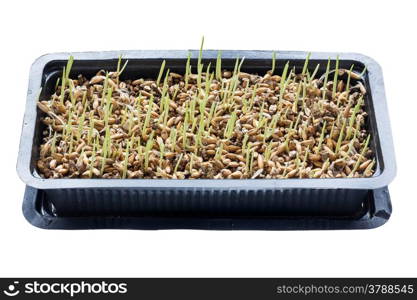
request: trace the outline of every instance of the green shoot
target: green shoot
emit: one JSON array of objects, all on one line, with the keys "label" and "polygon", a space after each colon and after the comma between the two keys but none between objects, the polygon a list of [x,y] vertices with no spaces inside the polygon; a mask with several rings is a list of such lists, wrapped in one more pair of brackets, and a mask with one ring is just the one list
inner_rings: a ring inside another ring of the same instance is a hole
[{"label": "green shoot", "polygon": [[84,106],[81,116],[79,117],[78,126],[78,133],[77,138],[80,142],[84,128],[84,123],[86,115],[87,103],[85,103]]},{"label": "green shoot", "polygon": [[126,178],[128,166],[129,152],[131,145],[131,143],[129,142],[126,144],[126,148],[124,156],[123,170],[122,177],[124,179]]},{"label": "green shoot", "polygon": [[82,98],[81,105],[82,105],[84,109],[83,110],[83,114],[85,114],[87,106],[87,101],[86,103],[87,95],[87,91],[84,91]]},{"label": "green shoot", "polygon": [[221,52],[219,49],[216,62],[216,79],[219,81],[223,80],[222,79],[222,73],[221,66],[222,68],[221,59]]},{"label": "green shoot", "polygon": [[212,74],[210,74],[210,69],[211,65],[210,62],[207,68],[206,75],[205,91],[204,98],[206,102],[210,91],[210,88],[212,81],[214,77],[214,73]]},{"label": "green shoot", "polygon": [[310,78],[310,85],[311,83],[314,79],[319,69],[320,65],[321,64],[317,64],[316,67],[313,72]]},{"label": "green shoot", "polygon": [[213,101],[211,106],[210,108],[209,115],[206,122],[206,128],[209,129],[210,127],[211,121],[213,117],[217,106],[217,102],[215,102]]},{"label": "green shoot", "polygon": [[280,116],[279,113],[276,113],[271,120],[271,122],[267,126],[265,130],[264,139],[265,141],[271,137],[274,132],[276,128],[276,126]]},{"label": "green shoot", "polygon": [[108,72],[106,72],[105,81],[104,79],[103,88],[101,102],[102,100],[102,106],[104,106],[105,94],[107,91],[108,93],[108,82],[109,76]]},{"label": "green shoot", "polygon": [[197,67],[197,73],[198,71],[197,78],[197,84],[199,90],[201,87],[201,79],[203,67],[202,60],[202,55],[204,43],[204,37],[203,35],[199,52]]},{"label": "green shoot", "polygon": [[189,171],[191,174],[193,169],[194,156],[192,152],[190,155]]},{"label": "green shoot", "polygon": [[164,60],[161,65],[159,73],[157,78],[156,85],[159,86],[161,78],[162,78],[162,74],[163,74],[166,62],[165,60]]},{"label": "green shoot", "polygon": [[[91,138],[93,133],[94,125],[94,116],[92,112],[90,112],[89,117],[89,127],[87,135],[87,144],[90,145],[91,143]],[[64,133],[63,134],[64,136]]]},{"label": "green shoot", "polygon": [[75,88],[73,83],[72,80],[69,80],[69,92],[71,103],[71,109],[75,108],[76,100],[75,96],[74,95],[74,90]]},{"label": "green shoot", "polygon": [[73,64],[74,59],[73,56],[70,56],[67,62],[67,65],[63,69],[61,84],[60,103],[63,104],[64,104],[65,91],[67,83],[69,79],[69,75]]},{"label": "green shoot", "polygon": [[289,142],[292,135],[293,120],[290,125],[290,129],[289,127],[288,132],[286,135],[286,138],[284,143],[286,151],[289,152]]},{"label": "green shoot", "polygon": [[66,86],[66,70],[64,66],[63,71],[61,85],[60,98],[60,102],[62,106],[64,103],[65,92]]},{"label": "green shoot", "polygon": [[69,80],[69,77],[73,63],[74,59],[72,55],[71,55],[68,60],[65,70],[65,79],[66,81]]},{"label": "green shoot", "polygon": [[265,159],[265,161],[269,161],[272,153],[272,149],[273,143],[271,140],[266,148],[264,153]]},{"label": "green shoot", "polygon": [[346,125],[346,120],[348,119],[344,119],[342,127],[339,134],[338,140],[336,146],[335,153],[338,153],[341,146],[342,140],[343,142],[343,137]]},{"label": "green shoot", "polygon": [[94,170],[94,165],[96,161],[96,157],[97,147],[99,145],[98,138],[97,136],[95,140],[94,138],[93,147],[91,158],[89,169],[89,177],[91,178],[94,173],[93,168]]},{"label": "green shoot", "polygon": [[151,113],[153,109],[153,103],[154,99],[153,94],[152,94],[149,101],[144,123],[143,125],[142,132],[145,132],[146,129],[149,125]]},{"label": "green shoot", "polygon": [[339,56],[337,56],[336,59],[336,63],[334,75],[333,84],[332,95],[332,99],[334,99],[336,95],[337,84],[338,82],[339,65]]},{"label": "green shoot", "polygon": [[310,60],[311,53],[308,53],[306,58],[304,64],[302,71],[302,75],[304,76],[305,75],[308,68],[309,58]]},{"label": "green shoot", "polygon": [[165,154],[165,144],[162,138],[161,137],[157,137],[156,140],[159,147],[160,153],[160,161],[159,159],[160,164],[161,164],[164,158]]},{"label": "green shoot", "polygon": [[177,132],[176,128],[172,128],[171,130],[169,140],[170,138],[171,151],[175,151],[175,149],[177,138]]},{"label": "green shoot", "polygon": [[196,129],[197,122],[197,118],[194,118],[191,125],[191,133],[194,133],[195,127]]},{"label": "green shoot", "polygon": [[289,66],[289,62],[287,62],[285,66],[281,77],[280,86],[280,90],[279,101],[282,101],[283,96],[285,91],[286,83],[286,78]]},{"label": "green shoot", "polygon": [[262,127],[264,115],[263,116],[265,103],[267,101],[262,101],[262,104],[260,110],[258,114],[258,123],[257,128],[258,128]]},{"label": "green shoot", "polygon": [[348,76],[346,87],[346,92],[348,92],[350,88],[351,73],[352,73],[354,66],[354,64],[352,64],[349,71]]},{"label": "green shoot", "polygon": [[370,139],[370,135],[369,134],[366,140],[362,150],[358,159],[356,162],[354,167],[349,175],[349,177],[352,177],[356,171],[359,166],[364,155],[367,150]]},{"label": "green shoot", "polygon": [[187,132],[189,125],[189,113],[190,113],[188,109],[187,108],[189,106],[186,106],[186,111],[185,113],[182,133],[182,140],[183,148],[186,149],[187,145]]},{"label": "green shoot", "polygon": [[246,148],[249,137],[249,136],[246,132],[242,141],[242,154],[245,154],[246,152]]},{"label": "green shoot", "polygon": [[56,146],[57,136],[57,132],[55,131],[51,142],[51,146],[50,150],[52,155],[54,155],[56,152]]},{"label": "green shoot", "polygon": [[293,132],[295,130],[297,130],[301,115],[302,114],[298,114],[296,121],[293,128],[292,127]]},{"label": "green shoot", "polygon": [[104,108],[104,115],[105,127],[108,127],[108,123],[109,117],[112,111],[112,88],[108,88],[106,98],[106,102]]},{"label": "green shoot", "polygon": [[223,152],[223,149],[224,145],[222,142],[219,147],[217,149],[215,154],[215,158],[216,160],[220,160],[221,156]]},{"label": "green shoot", "polygon": [[129,120],[128,125],[128,135],[130,136],[132,133],[133,121],[134,123],[133,117],[133,113],[130,109],[128,115]]},{"label": "green shoot", "polygon": [[61,79],[62,78],[58,77],[55,84],[55,91],[58,87]]},{"label": "green shoot", "polygon": [[178,159],[174,169],[174,174],[176,174],[178,170],[178,168],[180,164],[183,157],[183,153],[181,153]]},{"label": "green shoot", "polygon": [[307,85],[305,79],[304,82],[302,89],[302,104],[304,112],[306,108],[305,98],[306,100],[306,87]]},{"label": "green shoot", "polygon": [[68,114],[68,120],[66,125],[67,129],[66,131],[65,140],[67,140],[67,135],[70,135],[72,132],[72,119],[73,113],[71,109]]},{"label": "green shoot", "polygon": [[170,101],[169,94],[165,93],[168,89],[168,82],[167,84],[168,79],[169,69],[167,71],[167,75],[164,80],[163,86],[164,86],[162,95],[160,101],[160,109],[159,107],[160,113],[160,121],[163,120],[164,120],[164,125],[166,124],[167,118],[169,114],[169,105]]},{"label": "green shoot", "polygon": [[324,135],[326,130],[326,121],[324,121],[324,122],[320,136],[318,145],[315,152],[316,152],[317,155],[321,149],[322,143],[324,139]]},{"label": "green shoot", "polygon": [[335,121],[332,125],[331,130],[329,136],[332,140],[333,137],[333,134],[336,122]]},{"label": "green shoot", "polygon": [[203,145],[201,139],[202,138],[205,126],[205,124],[204,126],[205,121],[202,115],[200,115],[200,119],[198,128],[196,137],[196,141],[197,147],[195,148],[195,152],[197,152],[199,146],[203,147]]},{"label": "green shoot", "polygon": [[106,159],[109,153],[110,149],[111,142],[110,131],[109,127],[106,127],[105,130],[105,135],[103,143],[103,152],[102,163],[100,172],[102,175],[105,167]]},{"label": "green shoot", "polygon": [[235,126],[236,121],[237,117],[236,111],[233,111],[231,115],[229,120],[228,120],[224,134],[224,137],[228,139],[229,139],[232,137]]},{"label": "green shoot", "polygon": [[297,152],[296,155],[295,161],[296,169],[300,170],[298,169],[300,169],[300,164],[301,164],[299,152]]},{"label": "green shoot", "polygon": [[252,94],[249,104],[248,112],[249,110],[250,112],[253,108],[255,100],[255,98],[257,94],[258,84],[255,84]]},{"label": "green shoot", "polygon": [[249,142],[246,148],[245,154],[246,170],[247,173],[250,174],[250,169],[251,157],[252,153],[251,151],[252,143]]},{"label": "green shoot", "polygon": [[239,56],[236,60],[233,72],[233,75],[230,81],[228,81],[225,93],[224,94],[224,98],[225,102],[228,102],[229,97],[232,97],[233,99],[233,95],[236,89],[238,82],[238,80],[240,69],[244,59],[243,58],[239,64]]},{"label": "green shoot", "polygon": [[276,53],[274,50],[272,53],[272,64],[271,71],[271,75],[273,75],[275,70],[276,64]]},{"label": "green shoot", "polygon": [[330,69],[330,65],[331,61],[329,56],[328,60],[325,74],[325,77],[323,85],[323,100],[325,99],[327,87],[328,77]]},{"label": "green shoot", "polygon": [[116,75],[117,73],[116,81],[117,87],[119,84],[119,78],[122,73],[126,67],[127,66],[128,60],[126,60],[122,68],[120,68],[121,66],[122,55],[120,53],[118,61]]},{"label": "green shoot", "polygon": [[202,38],[199,52],[198,61],[198,66],[202,65],[201,64],[202,59],[202,55],[204,44],[204,36],[202,36]]},{"label": "green shoot", "polygon": [[362,72],[361,72],[359,76],[362,77],[364,76],[367,70],[367,67],[365,66]]},{"label": "green shoot", "polygon": [[354,108],[349,120],[349,125],[347,133],[346,139],[350,139],[351,133],[353,126],[354,123],[356,118],[357,113],[358,113],[361,106],[362,105],[363,97],[360,97],[357,103]]},{"label": "green shoot", "polygon": [[303,85],[299,84],[296,91],[295,100],[293,104],[292,111],[295,113],[299,112],[298,111],[298,107],[299,97],[301,90],[302,86]]},{"label": "green shoot", "polygon": [[145,148],[145,154],[144,152],[145,158],[145,170],[147,170],[149,166],[149,158],[150,152],[153,147],[154,143],[154,131],[152,131],[147,141]]},{"label": "green shoot", "polygon": [[116,74],[117,74],[116,81],[117,86],[119,82],[119,73],[121,65],[121,62],[122,56],[120,53],[118,60]]},{"label": "green shoot", "polygon": [[189,76],[191,72],[190,60],[191,58],[191,53],[189,52],[188,51],[187,62],[186,60],[185,77],[185,88],[187,91],[188,87]]},{"label": "green shoot", "polygon": [[137,138],[137,146],[136,150],[138,155],[138,157],[142,164],[143,159],[143,155],[142,155],[143,150],[142,150],[143,148],[141,144],[141,139],[139,135]]},{"label": "green shoot", "polygon": [[188,111],[190,118],[190,122],[192,123],[194,122],[195,114],[195,109],[197,100],[197,96],[193,96],[195,97],[192,97],[191,102],[190,100],[189,112]]},{"label": "green shoot", "polygon": [[118,58],[118,60],[116,72],[118,75],[121,65],[122,55],[120,54]]},{"label": "green shoot", "polygon": [[358,131],[359,130],[355,130],[353,137],[350,142],[349,145],[349,147],[347,153],[348,154],[352,153],[353,145],[354,147],[354,142],[355,142]]}]

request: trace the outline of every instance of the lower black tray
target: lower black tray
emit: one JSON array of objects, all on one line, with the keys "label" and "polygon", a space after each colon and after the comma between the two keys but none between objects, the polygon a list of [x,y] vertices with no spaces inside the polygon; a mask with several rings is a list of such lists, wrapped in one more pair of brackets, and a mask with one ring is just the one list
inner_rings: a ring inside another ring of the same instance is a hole
[{"label": "lower black tray", "polygon": [[172,216],[101,216],[64,217],[54,216],[45,205],[42,195],[43,191],[30,187],[26,187],[23,204],[23,213],[28,222],[34,226],[44,229],[195,229],[218,230],[319,230],[342,229],[369,229],[378,227],[387,222],[390,217],[392,210],[389,192],[387,187],[371,191],[372,195],[363,205],[362,210],[351,216],[299,216],[295,215],[281,216],[264,216],[260,215],[254,216],[201,216],[197,217],[187,216],[176,217]]}]

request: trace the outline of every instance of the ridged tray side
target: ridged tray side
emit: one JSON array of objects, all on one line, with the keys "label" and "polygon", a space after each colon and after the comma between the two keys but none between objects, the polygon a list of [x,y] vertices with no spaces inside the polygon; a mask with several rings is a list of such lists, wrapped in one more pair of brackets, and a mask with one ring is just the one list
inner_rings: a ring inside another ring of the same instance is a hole
[{"label": "ridged tray side", "polygon": [[369,229],[379,227],[388,221],[392,212],[390,197],[387,187],[375,190],[369,192],[369,196],[364,203],[360,213],[352,216],[276,216],[272,215],[268,216],[226,216],[222,215],[216,216],[203,215],[199,217],[193,216],[152,216],[148,215],[140,216],[94,216],[62,217],[51,215],[49,211],[48,203],[45,203],[44,191],[26,187],[23,205],[23,213],[28,222],[34,226],[44,229],[141,229],[149,230],[162,229],[194,229],[217,230],[314,230],[355,229]]},{"label": "ridged tray side", "polygon": [[62,216],[126,215],[142,215],[146,214],[163,215],[182,215],[186,214],[199,215],[204,214],[217,215],[221,214],[236,215],[289,215],[293,214],[304,215],[351,215],[360,210],[364,202],[369,196],[369,190],[329,189],[262,189],[258,190],[212,189],[177,189],[171,190],[165,189],[74,189],[44,190],[45,201],[50,203],[52,211],[57,215]]}]

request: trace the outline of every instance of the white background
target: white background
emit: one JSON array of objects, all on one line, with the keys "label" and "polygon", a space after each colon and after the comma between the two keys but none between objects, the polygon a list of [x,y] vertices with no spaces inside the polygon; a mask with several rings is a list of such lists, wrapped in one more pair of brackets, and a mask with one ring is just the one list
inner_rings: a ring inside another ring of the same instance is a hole
[{"label": "white background", "polygon": [[[0,154],[0,276],[417,276],[416,227],[417,223],[416,168],[416,152],[417,91],[416,78],[417,60],[416,31],[417,27],[416,6],[412,1],[275,1],[165,1],[29,1],[0,1],[0,83],[1,87],[0,112],[1,135]],[[24,186],[15,171],[30,65],[40,55],[51,52],[150,49],[198,49],[202,34],[206,39],[206,49],[248,49],[359,52],[370,56],[380,63],[383,69],[397,158],[398,174],[390,188],[394,212],[390,221],[379,229],[356,231],[241,232],[197,231],[180,230],[170,231],[124,231],[110,230],[88,231],[48,231],[35,228],[24,220],[21,209]]]}]

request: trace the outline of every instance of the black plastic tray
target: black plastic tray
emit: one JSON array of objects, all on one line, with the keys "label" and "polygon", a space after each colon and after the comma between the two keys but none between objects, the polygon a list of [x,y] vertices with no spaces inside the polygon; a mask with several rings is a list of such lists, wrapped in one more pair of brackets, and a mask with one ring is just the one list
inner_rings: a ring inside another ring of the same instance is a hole
[{"label": "black plastic tray", "polygon": [[[36,196],[26,196],[24,201],[37,202],[33,198],[42,198],[42,205],[57,221],[64,217],[69,223],[80,218],[105,219],[131,218],[143,220],[151,216],[154,228],[171,228],[183,223],[171,221],[192,218],[205,220],[209,218],[229,218],[239,220],[244,216],[262,220],[263,225],[278,218],[296,217],[293,227],[301,219],[317,218],[358,220],[358,216],[364,214],[364,209],[374,197],[375,190],[385,189],[395,175],[395,160],[381,70],[378,64],[368,57],[358,54],[340,54],[340,68],[349,68],[353,63],[358,73],[367,67],[364,82],[368,92],[365,102],[368,115],[367,125],[372,134],[371,146],[376,154],[377,170],[372,178],[293,179],[274,180],[270,179],[187,180],[113,179],[42,179],[36,172],[35,164],[41,139],[42,125],[40,121],[41,113],[36,107],[36,100],[39,89],[43,86],[42,97],[48,97],[70,54],[75,60],[71,75],[83,74],[90,77],[101,69],[115,69],[120,54],[130,62],[123,74],[124,78],[156,77],[162,60],[166,59],[166,67],[175,72],[183,73],[188,51],[124,51],[120,52],[96,52],[48,54],[39,58],[32,66],[17,169],[20,176],[27,186],[30,195],[37,189]],[[246,57],[242,69],[247,72],[264,73],[271,68],[272,51],[222,51],[222,67],[232,69],[237,57]],[[278,52],[277,67],[279,72],[287,61],[301,71],[307,52]],[[311,53],[310,67],[320,63],[319,73],[324,73],[328,57],[336,59],[336,53]],[[215,62],[217,51],[207,50],[203,52],[204,62]],[[157,225],[158,218],[169,218],[170,226]],[[253,227],[267,229],[267,225],[255,226],[253,222],[247,222],[245,228]],[[198,51],[192,51],[192,62],[195,66]],[[147,226],[139,225],[131,228],[142,228]],[[32,206],[24,204],[26,211]]]},{"label": "black plastic tray", "polygon": [[187,215],[174,216],[167,214],[121,215],[91,216],[65,217],[59,217],[50,211],[50,203],[44,199],[44,192],[30,187],[26,187],[23,205],[23,214],[29,223],[39,228],[46,229],[141,229],[145,230],[168,229],[193,229],[216,230],[331,230],[354,229],[372,229],[383,225],[389,220],[392,210],[389,193],[387,188],[378,189],[371,192],[369,197],[364,201],[361,210],[350,216],[330,216],[270,215],[248,215],[232,216],[227,214],[214,216],[206,215],[195,216],[191,212]]}]

